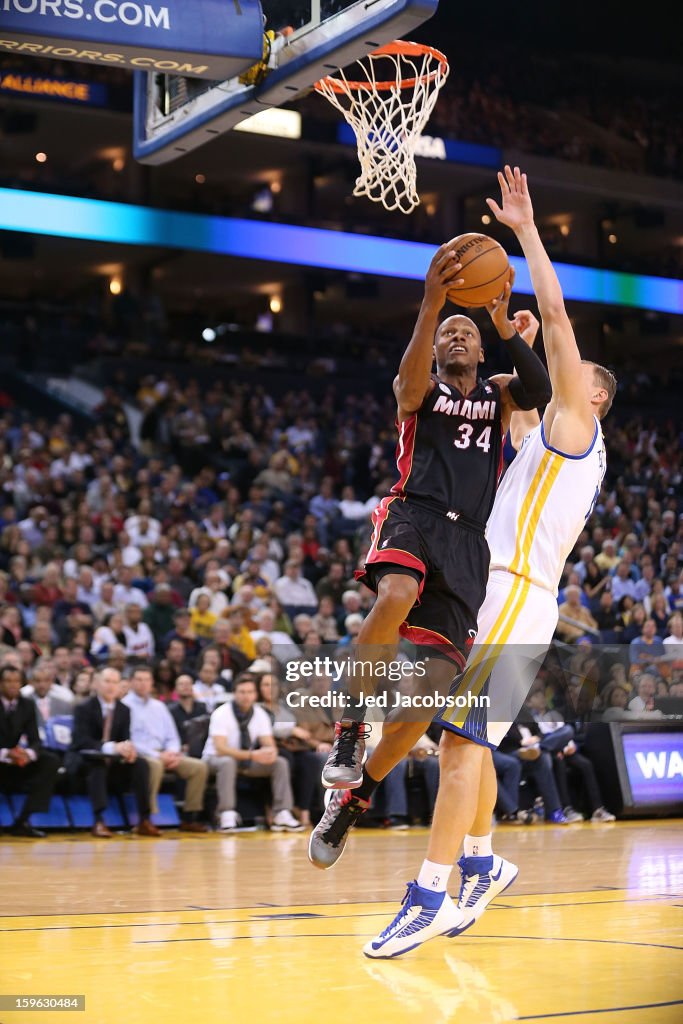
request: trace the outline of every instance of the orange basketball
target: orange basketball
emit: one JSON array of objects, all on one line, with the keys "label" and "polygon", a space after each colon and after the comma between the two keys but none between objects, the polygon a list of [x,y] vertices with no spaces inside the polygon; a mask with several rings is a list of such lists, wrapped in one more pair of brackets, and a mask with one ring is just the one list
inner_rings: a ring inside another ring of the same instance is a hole
[{"label": "orange basketball", "polygon": [[463,265],[457,276],[465,281],[461,284],[448,290],[448,299],[455,304],[464,307],[481,307],[500,296],[511,271],[507,254],[500,244],[488,236],[477,233],[465,233],[452,240],[449,244],[455,249],[457,261]]}]

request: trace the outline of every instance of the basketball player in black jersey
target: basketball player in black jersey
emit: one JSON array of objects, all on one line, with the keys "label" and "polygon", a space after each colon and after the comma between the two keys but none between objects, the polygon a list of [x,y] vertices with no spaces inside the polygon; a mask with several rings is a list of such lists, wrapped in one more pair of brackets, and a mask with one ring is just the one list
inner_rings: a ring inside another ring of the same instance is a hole
[{"label": "basketball player in black jersey", "polygon": [[[491,510],[502,465],[503,442],[513,411],[533,409],[551,399],[550,381],[544,366],[507,318],[512,282],[506,284],[502,297],[487,307],[500,336],[506,343],[517,374],[480,379],[477,371],[484,358],[479,328],[468,316],[455,315],[438,324],[439,315],[460,268],[448,243],[440,247],[429,266],[420,314],[394,383],[399,434],[397,461],[399,480],[373,513],[374,533],[364,568],[356,576],[378,595],[376,603],[363,624],[357,643],[361,660],[392,660],[400,635],[414,642],[429,661],[429,690],[445,693],[456,671],[463,668],[477,629],[477,612],[484,598],[490,560],[483,527]],[[410,751],[431,720],[429,712],[416,721],[385,721],[382,739],[363,769],[364,724],[350,717],[337,724],[335,744],[323,771],[323,785],[335,790],[324,815],[311,837],[308,856],[317,867],[328,868],[340,857],[348,831],[369,804],[371,794],[390,769]],[[437,374],[430,372],[435,359]]]}]

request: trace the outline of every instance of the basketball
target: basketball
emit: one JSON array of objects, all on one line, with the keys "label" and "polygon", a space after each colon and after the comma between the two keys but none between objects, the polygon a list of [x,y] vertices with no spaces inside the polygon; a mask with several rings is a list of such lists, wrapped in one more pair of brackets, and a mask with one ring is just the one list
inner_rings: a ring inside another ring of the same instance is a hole
[{"label": "basketball", "polygon": [[454,247],[458,261],[463,265],[457,277],[463,279],[464,283],[448,290],[448,299],[455,304],[464,307],[480,307],[486,305],[501,294],[510,272],[510,267],[507,254],[501,245],[491,237],[474,232],[457,236],[450,244]]}]

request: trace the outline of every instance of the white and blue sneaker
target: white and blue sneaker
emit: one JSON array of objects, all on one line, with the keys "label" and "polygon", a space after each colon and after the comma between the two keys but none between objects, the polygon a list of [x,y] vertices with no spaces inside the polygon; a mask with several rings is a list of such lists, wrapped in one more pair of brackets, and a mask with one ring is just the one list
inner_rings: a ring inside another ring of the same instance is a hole
[{"label": "white and blue sneaker", "polygon": [[420,887],[415,880],[408,883],[407,890],[398,913],[389,925],[377,937],[366,944],[363,950],[366,957],[387,959],[397,957],[440,935],[458,934],[463,922],[463,916],[446,892],[436,892]]},{"label": "white and blue sneaker", "polygon": [[473,925],[482,915],[492,900],[510,886],[516,878],[519,870],[517,866],[496,855],[484,857],[461,857],[458,863],[461,873],[461,886],[458,901],[458,907],[463,917],[463,925],[458,929],[450,933],[452,937],[462,933]]}]

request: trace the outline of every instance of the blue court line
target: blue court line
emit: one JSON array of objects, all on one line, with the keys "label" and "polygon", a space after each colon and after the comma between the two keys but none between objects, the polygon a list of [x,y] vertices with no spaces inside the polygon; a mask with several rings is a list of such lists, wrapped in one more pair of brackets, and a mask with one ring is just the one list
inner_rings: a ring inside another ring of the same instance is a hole
[{"label": "blue court line", "polygon": [[171,939],[167,940],[138,940],[132,944],[164,944],[198,942],[227,942],[248,940],[253,941],[274,940],[308,938],[314,938],[318,939],[327,938],[350,937],[360,939],[373,936],[377,933],[323,933],[276,935],[249,935],[204,937]]},{"label": "blue court line", "polygon": [[[583,938],[573,937],[550,936],[506,935],[471,935],[470,939],[490,939],[505,940],[509,939],[548,942],[569,942],[625,945],[649,948],[658,948],[674,950],[683,952],[683,946],[679,946],[655,943],[637,942],[626,940],[618,940]],[[543,909],[542,906],[536,909]]]},{"label": "blue court line", "polygon": [[683,1000],[668,1001],[646,1004],[610,1007],[606,1008],[593,1008],[589,1009],[520,1016],[515,1019],[522,1021],[527,1020],[535,1020],[565,1017],[575,1015],[581,1015],[616,1012],[622,1012],[670,1006],[683,1004]]},{"label": "blue court line", "polygon": [[[273,920],[273,915],[252,915],[244,919],[228,919],[213,921],[177,921],[128,922],[120,924],[105,923],[101,924],[67,925],[52,925],[29,928],[0,928],[0,935],[10,933],[32,933],[36,932],[113,929],[134,928],[174,928],[225,925],[252,925],[261,921],[268,922]],[[331,921],[364,917],[385,916],[387,911],[377,911],[368,913],[337,915],[296,914],[274,915],[280,919],[308,919],[312,918],[320,920]],[[130,911],[118,913],[134,914],[143,913],[154,913],[150,911],[145,912]],[[84,915],[68,915],[72,916],[86,916]]]},{"label": "blue court line", "polygon": [[[372,933],[314,933],[313,935],[281,934],[226,936],[212,936],[185,938],[146,940],[133,940],[133,944],[164,944],[190,942],[206,942],[267,939],[274,940],[320,937],[346,937],[350,934],[360,939]],[[683,952],[683,947],[655,943],[635,942],[620,940],[593,939],[535,936],[488,935],[470,935],[471,939],[521,940],[545,942],[563,942],[594,943],[635,946],[645,948],[657,948],[677,950]],[[350,916],[380,916],[379,914],[349,915]],[[257,922],[253,920],[244,924],[253,924]],[[328,918],[329,922],[336,918]]]},{"label": "blue court line", "polygon": [[[584,903],[578,902],[555,903],[551,904],[547,903],[521,906],[517,905],[511,906],[505,905],[504,909],[515,910],[529,910],[572,906],[573,907],[584,907],[600,905],[616,905],[622,903],[642,903],[653,902],[658,900],[678,898],[666,895],[653,895],[640,898],[635,897],[612,900],[592,901]],[[524,894],[519,894],[518,898],[524,898]],[[506,894],[509,896],[515,894]]]}]

